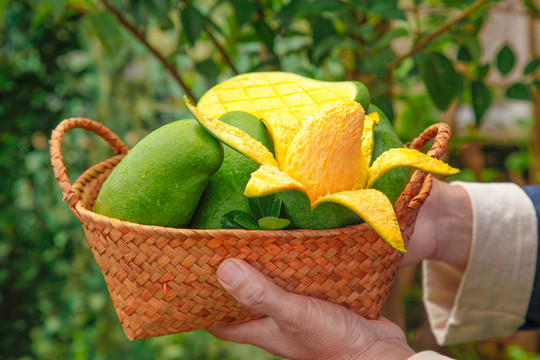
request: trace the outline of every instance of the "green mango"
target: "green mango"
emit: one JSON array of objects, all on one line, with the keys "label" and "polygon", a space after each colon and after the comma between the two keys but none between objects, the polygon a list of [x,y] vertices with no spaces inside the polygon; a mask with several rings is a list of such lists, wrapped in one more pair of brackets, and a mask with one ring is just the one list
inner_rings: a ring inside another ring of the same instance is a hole
[{"label": "green mango", "polygon": [[94,206],[94,212],[115,218],[142,224],[184,228],[189,224],[200,198],[211,177],[221,166],[223,159],[223,148],[220,142],[208,133],[195,119],[175,121],[159,128],[142,139],[121,161],[115,168],[104,183],[99,193]]},{"label": "green mango", "polygon": [[[238,210],[250,214],[248,199],[244,194],[245,187],[250,178],[251,173],[257,170],[259,165],[242,154],[228,146],[224,146],[224,161],[218,171],[212,176],[208,185],[203,194],[190,224],[190,228],[211,229],[219,229],[222,216],[233,210]],[[241,130],[260,142],[273,153],[273,146],[263,122],[254,115],[240,111],[232,111],[221,116],[220,120]]]},{"label": "green mango", "polygon": [[352,81],[350,82],[356,85],[356,94],[354,99],[353,100],[360,104],[364,109],[367,114],[370,107],[370,100],[371,100],[369,91],[366,85],[361,82],[357,81]]},{"label": "green mango", "polygon": [[[399,148],[403,147],[403,143],[395,131],[393,126],[384,113],[376,106],[371,103],[368,113],[378,112],[380,120],[379,124],[374,127],[374,131],[373,160],[380,156],[384,152],[392,148]],[[415,168],[407,167],[398,167],[387,172],[380,178],[375,183],[372,187],[384,193],[389,198],[391,203],[394,204],[407,185]]]}]

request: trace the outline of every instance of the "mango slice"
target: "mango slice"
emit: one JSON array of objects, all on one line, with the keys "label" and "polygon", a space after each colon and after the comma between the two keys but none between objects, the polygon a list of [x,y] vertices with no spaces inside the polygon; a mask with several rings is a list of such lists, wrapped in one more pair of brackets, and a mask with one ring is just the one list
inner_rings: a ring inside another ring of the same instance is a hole
[{"label": "mango slice", "polygon": [[252,197],[258,197],[285,190],[296,190],[306,193],[306,187],[302,184],[291,177],[287,174],[279,170],[277,167],[269,165],[262,165],[259,169],[252,173],[251,177],[246,186],[244,193],[245,196]]},{"label": "mango slice", "polygon": [[282,170],[305,186],[309,197],[312,202],[325,195],[352,189],[361,181],[357,178],[366,174],[366,165],[363,161],[362,150],[362,141],[364,117],[364,110],[360,105],[351,100],[344,100],[325,105],[308,117],[294,138],[287,152]]},{"label": "mango slice", "polygon": [[372,187],[375,182],[385,173],[390,170],[402,166],[410,166],[430,173],[442,175],[449,175],[458,173],[459,170],[450,166],[442,161],[432,158],[417,150],[404,148],[395,148],[387,151],[382,154],[376,159],[368,170],[367,184],[367,188]]},{"label": "mango slice", "polygon": [[280,163],[284,163],[286,154],[288,149],[296,134],[301,127],[300,121],[288,112],[270,112],[261,119],[266,126],[272,138],[274,146],[276,160]]},{"label": "mango slice", "polygon": [[227,124],[203,113],[197,108],[191,105],[187,97],[184,97],[185,104],[196,119],[200,123],[212,134],[227,145],[243,154],[260,165],[264,164],[277,166],[277,162],[272,154],[264,145],[241,130],[233,126]]},{"label": "mango slice", "polygon": [[373,153],[374,137],[374,129],[377,124],[379,124],[380,119],[378,114],[379,113],[375,112],[370,114],[366,114],[365,116],[362,140],[362,152],[364,156],[367,165],[371,164],[372,160]]},{"label": "mango slice", "polygon": [[374,189],[363,189],[361,190],[345,191],[325,196],[313,204],[315,206],[323,202],[332,201],[340,204],[352,210],[356,213],[378,233],[382,238],[399,251],[406,252],[400,230],[396,215],[388,198],[382,193]]}]

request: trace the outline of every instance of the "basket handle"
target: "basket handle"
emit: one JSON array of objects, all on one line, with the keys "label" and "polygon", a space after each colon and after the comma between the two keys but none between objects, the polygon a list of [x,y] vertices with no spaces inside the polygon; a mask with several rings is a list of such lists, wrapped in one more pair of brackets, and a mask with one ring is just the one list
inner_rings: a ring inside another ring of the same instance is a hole
[{"label": "basket handle", "polygon": [[[419,150],[432,139],[435,139],[431,147],[427,152],[427,155],[439,160],[444,154],[448,147],[448,143],[450,139],[451,133],[449,125],[445,123],[436,123],[426,129],[416,138],[410,143],[409,148]],[[425,200],[430,193],[432,182],[432,175],[421,171],[416,171],[411,179],[410,183],[412,186],[410,197],[416,194],[409,202],[407,208],[413,210],[417,209]]]},{"label": "basket handle", "polygon": [[129,149],[116,134],[102,124],[98,122],[82,117],[75,117],[61,121],[53,131],[49,143],[51,156],[51,160],[55,176],[61,188],[63,195],[63,202],[67,201],[70,207],[74,207],[79,198],[73,190],[72,185],[68,177],[61,150],[62,143],[64,134],[69,130],[75,128],[81,128],[92,132],[102,138],[111,145],[116,155],[127,153]]}]

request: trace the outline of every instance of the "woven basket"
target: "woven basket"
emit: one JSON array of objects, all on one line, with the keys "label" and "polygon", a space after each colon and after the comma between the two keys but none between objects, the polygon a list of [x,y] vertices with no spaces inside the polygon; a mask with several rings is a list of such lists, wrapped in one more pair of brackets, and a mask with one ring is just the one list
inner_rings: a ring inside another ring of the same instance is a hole
[{"label": "woven basket", "polygon": [[[223,324],[242,322],[261,317],[234,300],[218,283],[215,270],[224,259],[233,257],[244,259],[284,289],[337,303],[367,318],[377,319],[390,289],[402,255],[383,240],[366,224],[326,230],[214,230],[182,229],[135,224],[91,212],[95,201],[105,179],[128,151],[127,146],[112,132],[101,124],[85,118],[72,118],[62,121],[53,132],[50,144],[53,169],[66,201],[84,227],[88,243],[102,271],[120,322],[128,339],[139,339],[195,330]],[[72,185],[67,175],[61,151],[62,140],[66,131],[73,128],[84,128],[104,138],[113,148],[117,155],[88,169]],[[417,170],[394,206],[405,243],[410,239],[419,207],[430,193],[432,177]],[[420,149],[433,138],[435,140],[427,154],[438,159],[445,152],[450,135],[448,125],[441,123],[428,128],[410,144],[410,148]]]}]

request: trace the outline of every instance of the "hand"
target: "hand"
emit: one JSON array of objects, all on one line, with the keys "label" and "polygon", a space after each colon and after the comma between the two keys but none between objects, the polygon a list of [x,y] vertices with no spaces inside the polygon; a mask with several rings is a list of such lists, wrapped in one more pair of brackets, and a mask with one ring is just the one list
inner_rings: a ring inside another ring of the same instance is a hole
[{"label": "hand", "polygon": [[406,359],[415,353],[407,344],[402,330],[396,325],[386,319],[368,320],[338,305],[318,299],[290,293],[280,288],[250,265],[240,259],[230,259],[223,262],[218,270],[218,278],[223,287],[235,298],[249,308],[266,316],[262,318],[239,324],[221,326],[207,329],[213,335],[223,340],[255,345],[281,357],[296,359]]},{"label": "hand", "polygon": [[406,266],[418,263],[425,259],[442,261],[455,267],[460,270],[464,270],[468,260],[472,237],[472,208],[468,194],[464,188],[458,185],[451,185],[434,178],[431,192],[426,201],[422,206],[416,220],[414,232],[407,246],[407,251],[402,260],[401,266]]}]

